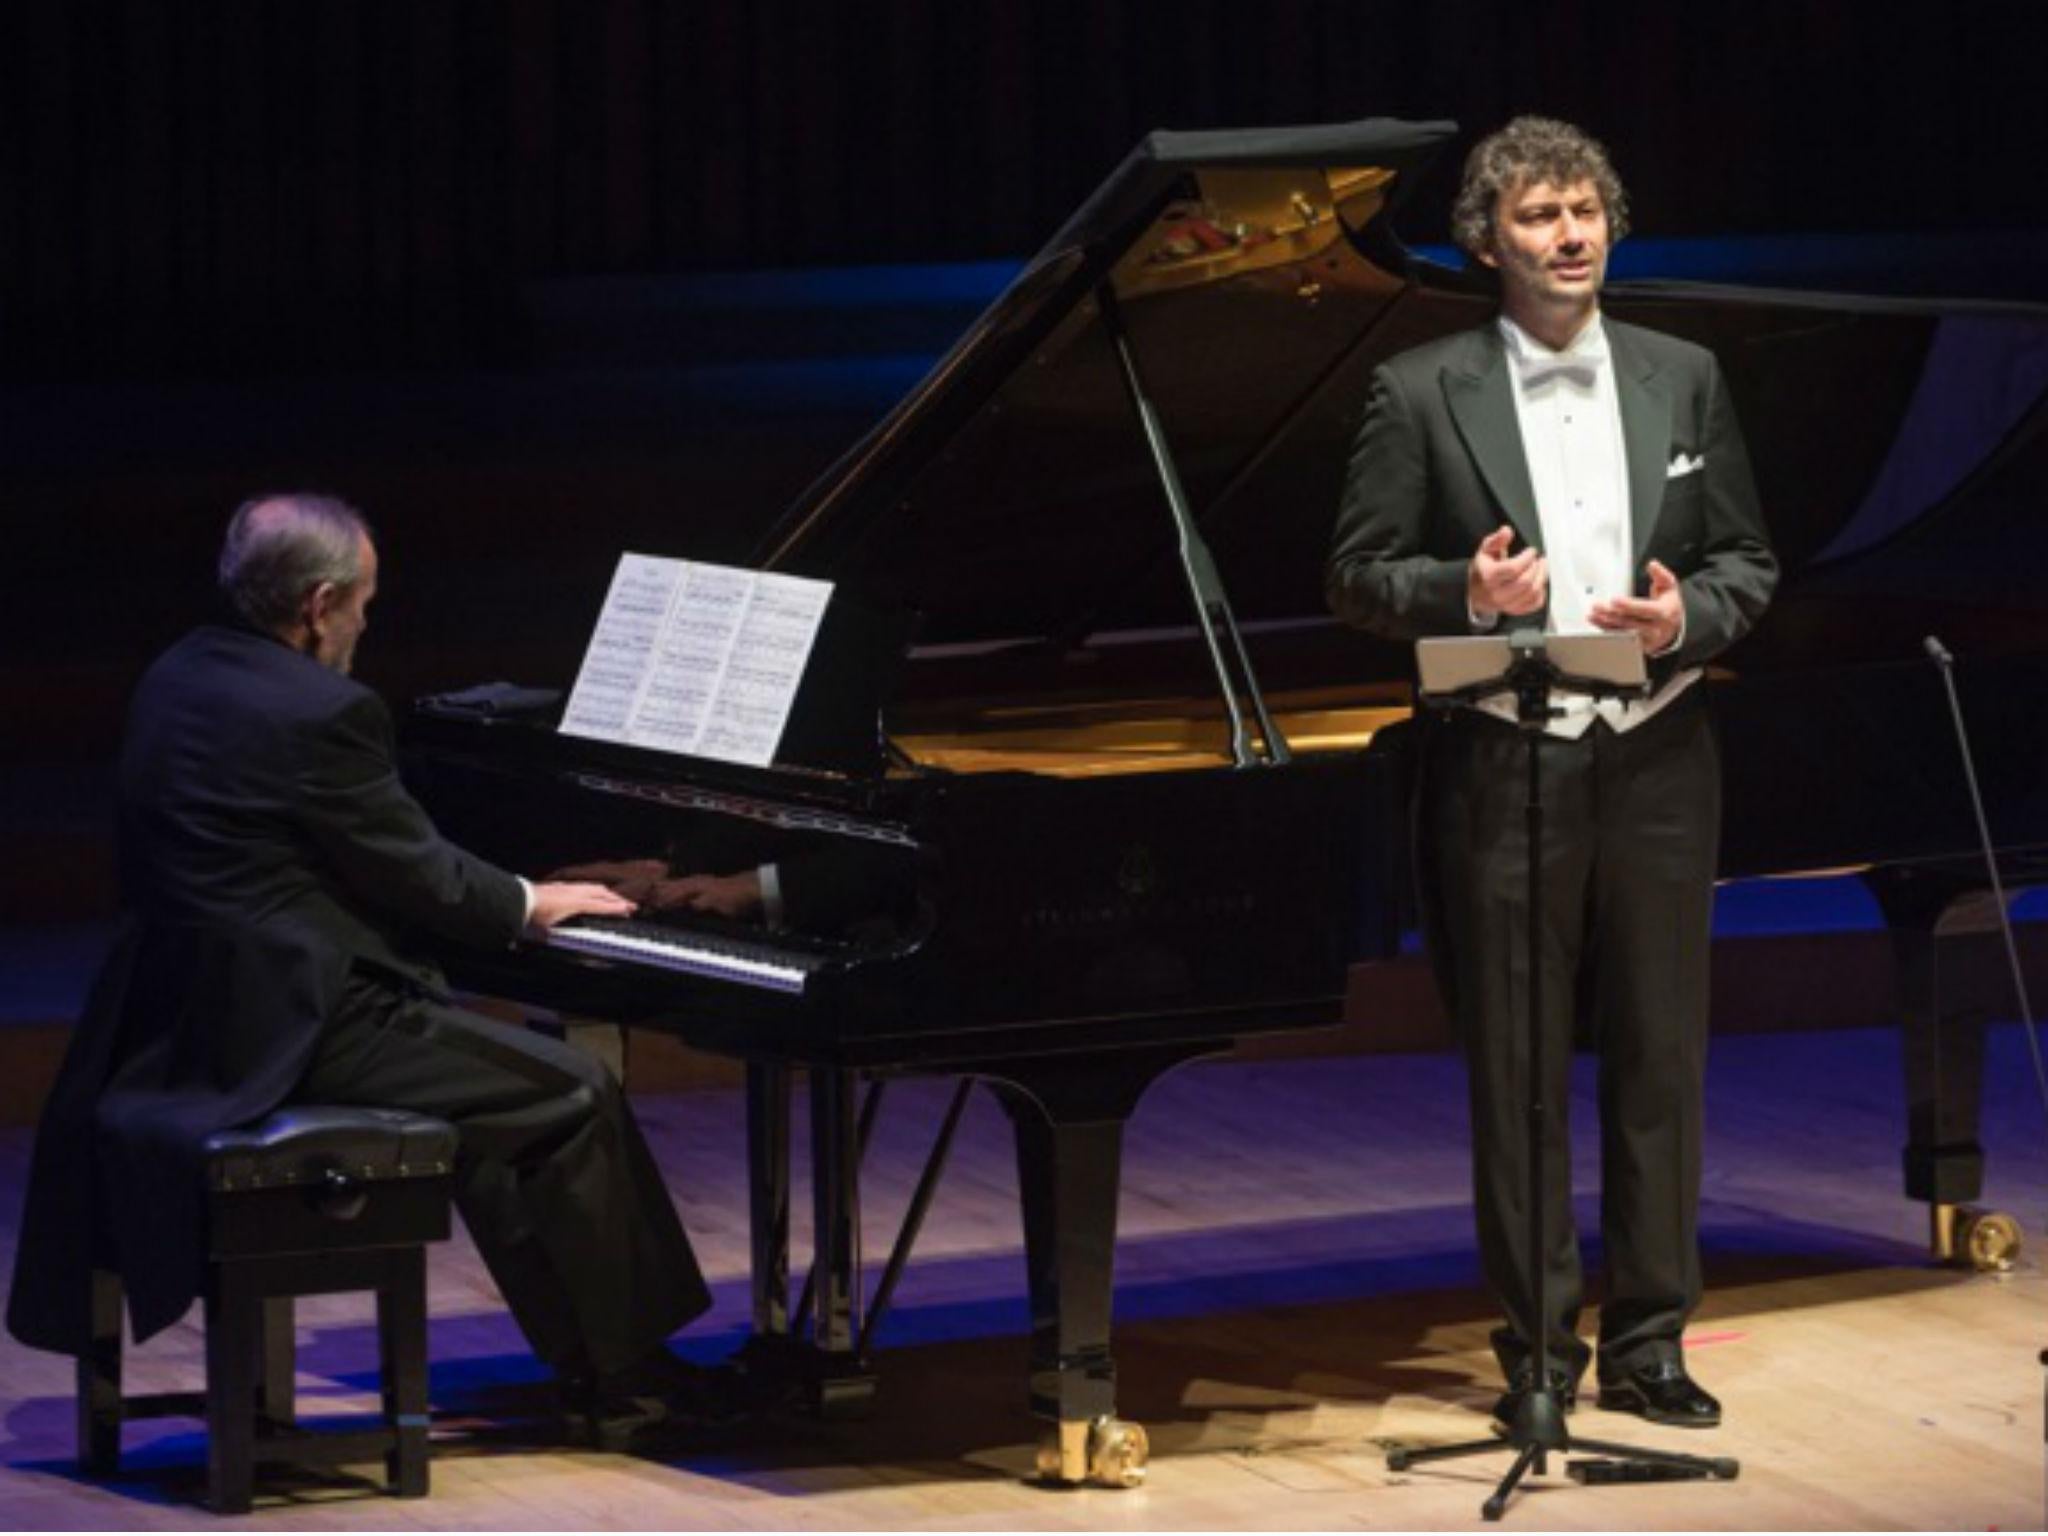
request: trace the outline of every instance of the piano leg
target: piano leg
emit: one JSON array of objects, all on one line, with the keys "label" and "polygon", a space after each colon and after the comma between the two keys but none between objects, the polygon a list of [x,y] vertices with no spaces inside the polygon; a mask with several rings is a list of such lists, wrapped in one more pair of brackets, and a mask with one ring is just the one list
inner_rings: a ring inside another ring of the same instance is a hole
[{"label": "piano leg", "polygon": [[[1031,1314],[1030,1401],[1033,1412],[1063,1428],[1066,1442],[1085,1437],[1086,1427],[1115,1413],[1115,1369],[1110,1347],[1114,1243],[1123,1123],[1055,1124],[1004,1096],[1016,1128]],[[1085,1471],[1071,1464],[1076,1447],[1062,1443],[1059,1481],[1080,1481]]]},{"label": "piano leg", "polygon": [[1123,1127],[1145,1089],[1167,1068],[1217,1046],[1138,1053],[1120,1053],[1004,1068],[1002,1078],[987,1073],[1013,1125],[1017,1147],[1031,1314],[1030,1406],[1047,1424],[1038,1454],[1038,1471],[1046,1483],[1132,1487],[1144,1480],[1150,1450],[1142,1427],[1115,1417],[1115,1364],[1110,1350],[1114,1266]]},{"label": "piano leg", "polygon": [[860,1153],[855,1108],[856,1074],[848,1069],[815,1067],[809,1072],[812,1120],[815,1307],[812,1334],[817,1370],[812,1382],[812,1402],[822,1417],[855,1417],[865,1412],[874,1394],[874,1377],[858,1356],[861,1270],[861,1240],[858,1186]]},{"label": "piano leg", "polygon": [[790,1198],[790,1070],[779,1064],[749,1062],[746,1071],[753,1317],[753,1339],[786,1342],[790,1335],[789,1280]]},{"label": "piano leg", "polygon": [[1904,1165],[1906,1196],[1930,1204],[1931,1247],[1937,1260],[1988,1270],[2010,1269],[2023,1241],[2018,1224],[2008,1214],[1980,1209],[1984,1156],[1979,1136],[1986,1024],[2012,1004],[1994,896],[1980,885],[1910,869],[1880,868],[1864,876],[1886,915],[1899,974],[1903,1057],[1909,1123]]},{"label": "piano leg", "polygon": [[746,1071],[753,1305],[753,1332],[740,1356],[745,1373],[769,1383],[765,1397],[797,1392],[821,1417],[854,1417],[866,1411],[875,1387],[873,1374],[857,1354],[860,1260],[857,1144],[853,1111],[854,1073],[821,1067],[810,1072],[814,1195],[814,1320],[807,1340],[794,1336],[789,1299],[791,1086],[791,1069],[775,1063],[750,1062]]}]

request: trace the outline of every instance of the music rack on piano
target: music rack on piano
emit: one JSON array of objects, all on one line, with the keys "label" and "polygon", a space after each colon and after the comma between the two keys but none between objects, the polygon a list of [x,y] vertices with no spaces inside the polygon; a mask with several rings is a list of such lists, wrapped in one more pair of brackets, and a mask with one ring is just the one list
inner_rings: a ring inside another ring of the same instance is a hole
[{"label": "music rack on piano", "polygon": [[[676,1034],[747,1062],[755,1365],[797,1371],[827,1412],[866,1400],[872,1342],[922,1211],[915,1206],[871,1304],[861,1295],[858,1078],[932,1071],[992,1086],[1016,1129],[1030,1299],[1029,1392],[1048,1480],[1126,1483],[1143,1474],[1143,1433],[1116,1419],[1111,1273],[1123,1124],[1159,1074],[1253,1034],[1336,1023],[1353,962],[1393,955],[1409,904],[1405,651],[1340,629],[1324,612],[1320,582],[1339,485],[1373,365],[1395,351],[1484,319],[1492,299],[1475,281],[1412,261],[1388,230],[1388,208],[1454,126],[1374,121],[1317,128],[1151,135],[917,388],[788,511],[763,542],[756,564],[837,584],[812,660],[844,673],[803,689],[776,765],[755,769],[561,737],[545,721],[461,719],[422,709],[408,726],[408,774],[452,837],[528,871],[622,857],[681,874],[773,868],[782,926],[747,938],[589,924],[520,955],[476,958],[456,974],[479,988]],[[2007,850],[2048,844],[2042,609],[2022,579],[2042,563],[2043,379],[1976,402],[1995,422],[1962,431],[1925,382],[2040,354],[2048,312],[1616,284],[1608,308],[1715,347],[1739,404],[1786,575],[1777,607],[1717,681],[1728,721],[1728,864],[1745,875],[1858,863],[1930,939],[1963,886],[1966,818],[1938,714],[1899,711],[1894,660],[1938,626],[1964,657],[1965,692],[2000,724],[1986,778]],[[1977,1168],[1973,1095],[1958,1103],[1954,1019],[1940,1044],[1951,1096],[1915,1087],[1911,1192],[1946,1204],[1968,1197]],[[814,1169],[812,1287],[789,1300],[790,1118],[795,1071],[808,1074]],[[1909,1062],[1928,1059],[1944,1007],[1929,994],[1909,1003]]]}]

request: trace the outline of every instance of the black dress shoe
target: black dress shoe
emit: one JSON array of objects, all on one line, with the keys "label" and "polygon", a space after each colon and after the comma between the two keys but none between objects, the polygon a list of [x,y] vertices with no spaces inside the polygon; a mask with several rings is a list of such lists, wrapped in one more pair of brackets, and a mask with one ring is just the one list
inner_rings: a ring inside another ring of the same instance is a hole
[{"label": "black dress shoe", "polygon": [[663,1348],[624,1369],[610,1373],[565,1375],[558,1380],[568,1440],[615,1453],[651,1449],[671,1441],[681,1432],[726,1426],[744,1415],[722,1371],[707,1370],[675,1356]]},{"label": "black dress shoe", "polygon": [[670,1445],[690,1426],[673,1414],[665,1400],[656,1395],[599,1398],[581,1411],[571,1411],[565,1421],[569,1443],[613,1454],[646,1454]]},{"label": "black dress shoe", "polygon": [[[1511,1427],[1520,1413],[1524,1399],[1533,1387],[1535,1379],[1534,1363],[1526,1360],[1509,1373],[1508,1390],[1497,1399],[1493,1412],[1493,1421],[1504,1427]],[[1569,1413],[1575,1408],[1577,1399],[1577,1373],[1553,1364],[1549,1371],[1549,1379],[1562,1411]]]},{"label": "black dress shoe", "polygon": [[1639,1367],[1620,1379],[1602,1379],[1597,1403],[1603,1410],[1634,1413],[1654,1423],[1678,1427],[1699,1428],[1716,1427],[1721,1421],[1721,1404],[1691,1378],[1681,1361],[1661,1358]]}]

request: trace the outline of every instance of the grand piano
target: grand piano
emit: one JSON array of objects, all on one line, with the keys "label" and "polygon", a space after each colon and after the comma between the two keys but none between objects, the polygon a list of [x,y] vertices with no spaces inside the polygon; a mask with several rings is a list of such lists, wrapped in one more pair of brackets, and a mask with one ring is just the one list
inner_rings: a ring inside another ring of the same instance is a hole
[{"label": "grand piano", "polygon": [[[871,1384],[869,1353],[962,1099],[872,1299],[863,1296],[859,1185],[863,1082],[931,1072],[991,1086],[1016,1129],[1030,1302],[1029,1388],[1047,1481],[1128,1484],[1144,1473],[1143,1430],[1117,1419],[1110,1303],[1122,1128],[1149,1085],[1172,1067],[1257,1034],[1336,1023],[1352,964],[1395,954],[1410,907],[1407,799],[1410,656],[1335,625],[1320,600],[1328,530],[1370,368],[1390,353],[1484,318],[1490,302],[1467,278],[1414,261],[1392,236],[1389,216],[1454,125],[1376,120],[1338,126],[1147,137],[923,381],[773,525],[755,564],[835,582],[834,603],[776,765],[760,770],[561,736],[546,717],[424,705],[408,728],[407,773],[452,837],[524,870],[631,857],[670,871],[776,868],[784,912],[774,928],[671,913],[462,968],[476,988],[676,1034],[746,1061],[754,1278],[750,1368],[794,1374],[824,1412],[857,1410]],[[1909,991],[1909,1192],[1951,1211],[1978,1193],[1973,1064],[1987,1003],[1941,994],[1943,945],[1982,914],[1983,866],[1926,632],[1953,647],[2006,872],[2024,878],[2048,847],[2048,636],[2028,574],[2048,552],[2037,505],[2048,471],[2048,311],[1640,284],[1610,289],[1611,311],[1713,345],[1736,393],[1787,575],[1773,614],[1715,676],[1728,758],[1728,875],[1861,868],[1898,926]],[[814,1197],[810,1280],[791,1302],[790,1135],[797,1074],[808,1086]]]}]

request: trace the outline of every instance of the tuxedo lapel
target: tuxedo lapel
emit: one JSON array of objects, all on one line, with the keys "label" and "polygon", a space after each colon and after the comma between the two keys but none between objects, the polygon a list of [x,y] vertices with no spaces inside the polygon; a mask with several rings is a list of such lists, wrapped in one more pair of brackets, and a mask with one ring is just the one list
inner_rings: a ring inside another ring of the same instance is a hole
[{"label": "tuxedo lapel", "polygon": [[1653,362],[1636,345],[1628,329],[1609,320],[1606,326],[1623,431],[1629,485],[1632,534],[1632,569],[1640,572],[1662,505],[1671,439],[1670,384]]},{"label": "tuxedo lapel", "polygon": [[1541,530],[1513,397],[1504,347],[1497,329],[1491,325],[1471,335],[1472,344],[1461,358],[1446,365],[1440,378],[1446,405],[1467,448],[1492,493],[1526,544],[1541,547]]}]

